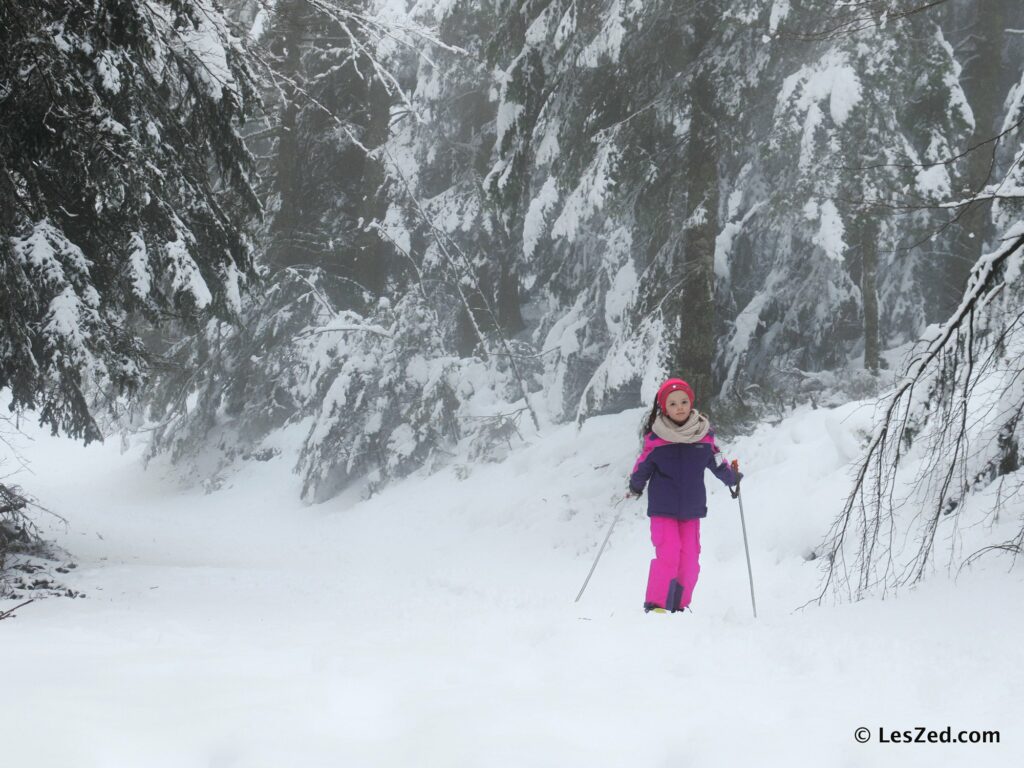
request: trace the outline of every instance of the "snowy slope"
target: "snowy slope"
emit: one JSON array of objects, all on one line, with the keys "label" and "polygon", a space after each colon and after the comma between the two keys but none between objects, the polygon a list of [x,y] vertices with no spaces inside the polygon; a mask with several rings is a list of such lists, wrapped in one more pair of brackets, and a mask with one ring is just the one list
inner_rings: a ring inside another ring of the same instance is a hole
[{"label": "snowy slope", "polygon": [[[584,597],[573,603],[609,523],[636,453],[639,410],[554,429],[501,464],[475,466],[464,481],[453,470],[399,482],[367,502],[348,495],[319,506],[302,507],[288,459],[251,463],[226,487],[213,493],[179,489],[154,469],[142,472],[138,445],[121,456],[115,444],[87,448],[36,433],[22,444],[36,475],[15,478],[72,525],[51,531],[80,564],[64,581],[89,597],[38,601],[0,624],[0,652],[7,663],[0,700],[0,734],[5,766],[308,768],[335,766],[703,766],[1016,765],[1024,758],[1024,673],[1019,662],[1024,580],[1001,560],[966,573],[954,584],[941,574],[900,599],[798,608],[817,594],[818,570],[807,558],[843,501],[847,471],[872,415],[869,406],[851,404],[835,410],[804,410],[723,448],[745,466],[744,499],[760,617],[752,619],[737,504],[709,473],[710,513],[702,528],[702,572],[691,615],[645,615],[641,609],[650,548],[642,502],[628,505]],[[998,745],[877,744],[878,731],[918,727],[1002,731]],[[871,744],[857,744],[854,730],[871,728]]]}]

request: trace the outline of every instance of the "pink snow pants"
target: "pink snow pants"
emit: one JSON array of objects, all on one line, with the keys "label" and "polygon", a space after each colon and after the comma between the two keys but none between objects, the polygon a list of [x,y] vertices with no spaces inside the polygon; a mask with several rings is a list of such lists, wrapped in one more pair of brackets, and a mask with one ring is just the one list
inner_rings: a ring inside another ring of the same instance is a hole
[{"label": "pink snow pants", "polygon": [[645,602],[674,611],[684,608],[690,604],[699,573],[700,533],[700,519],[679,520],[662,517],[650,517],[651,536],[656,556],[651,562]]}]

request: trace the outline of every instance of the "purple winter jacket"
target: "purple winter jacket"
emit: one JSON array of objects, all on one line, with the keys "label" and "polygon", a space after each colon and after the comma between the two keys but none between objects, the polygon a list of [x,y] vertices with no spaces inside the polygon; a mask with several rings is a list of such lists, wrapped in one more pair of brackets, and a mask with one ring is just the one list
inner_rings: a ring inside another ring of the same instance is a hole
[{"label": "purple winter jacket", "polygon": [[648,482],[648,516],[681,519],[703,518],[707,514],[704,472],[708,468],[727,486],[735,485],[736,475],[715,444],[713,431],[696,443],[673,443],[658,437],[652,432],[645,437],[643,449],[635,464],[629,482],[630,490],[640,494]]}]

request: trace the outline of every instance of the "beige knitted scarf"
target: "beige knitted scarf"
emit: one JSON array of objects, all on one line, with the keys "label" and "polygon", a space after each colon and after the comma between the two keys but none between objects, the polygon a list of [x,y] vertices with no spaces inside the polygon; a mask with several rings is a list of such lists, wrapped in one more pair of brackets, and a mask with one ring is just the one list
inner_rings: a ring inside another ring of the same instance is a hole
[{"label": "beige knitted scarf", "polygon": [[710,423],[707,417],[695,410],[691,410],[689,417],[682,425],[677,425],[663,413],[659,413],[652,425],[652,430],[656,436],[672,443],[696,443],[706,436],[710,428]]}]

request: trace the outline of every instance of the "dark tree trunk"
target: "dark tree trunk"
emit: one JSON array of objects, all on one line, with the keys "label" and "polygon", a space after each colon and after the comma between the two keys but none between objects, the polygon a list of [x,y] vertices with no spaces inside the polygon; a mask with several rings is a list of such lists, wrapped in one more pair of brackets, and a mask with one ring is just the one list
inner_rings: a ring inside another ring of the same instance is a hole
[{"label": "dark tree trunk", "polygon": [[[356,252],[352,269],[357,279],[374,292],[380,294],[384,292],[388,277],[393,265],[388,257],[392,250],[375,231],[365,228],[356,239]],[[384,192],[385,172],[381,161],[358,150],[359,165],[351,170],[358,173],[364,193],[358,216],[365,222],[380,221],[386,213],[388,203]],[[369,84],[366,96],[368,119],[362,141],[367,148],[376,148],[387,140],[390,99],[386,89],[375,80]]]},{"label": "dark tree trunk", "polygon": [[[960,3],[947,21],[949,35],[962,51],[959,58],[964,62],[961,83],[975,117],[975,131],[969,145],[976,146],[993,138],[998,132],[1005,95],[1010,84],[1003,63],[1009,17],[1006,0],[990,0],[986,2]],[[978,202],[963,211],[958,223],[953,251],[944,261],[942,271],[943,281],[937,315],[928,319],[945,318],[958,306],[971,269],[981,255],[986,241],[990,236],[990,202]],[[990,181],[995,144],[987,144],[968,154],[962,192],[953,196],[963,199],[982,190]]]},{"label": "dark tree trunk", "polygon": [[[697,401],[709,399],[714,394],[713,363],[715,350],[714,259],[719,201],[718,153],[715,89],[711,79],[710,65],[701,61],[707,51],[699,50],[696,59],[700,70],[695,77],[691,93],[691,119],[687,167],[687,214],[689,225],[683,234],[682,269],[676,280],[682,280],[680,293],[680,336],[677,343],[674,373],[687,379],[693,387]],[[709,39],[715,3],[705,3],[699,12],[695,32],[696,45],[700,48]]]},{"label": "dark tree trunk", "polygon": [[[296,233],[300,218],[300,180],[301,174],[297,132],[298,94],[291,82],[284,81],[280,88],[279,128],[275,174],[277,191],[279,196],[279,207],[270,226],[270,243],[268,249],[268,260],[273,269],[279,269],[301,263],[303,259],[294,246]],[[282,72],[291,81],[298,80],[301,63],[301,45],[308,14],[304,12],[305,0],[288,0],[279,6],[283,38],[274,52],[283,55]]]},{"label": "dark tree trunk", "polygon": [[877,286],[878,254],[878,226],[876,221],[868,215],[862,220],[860,228],[862,259],[861,287],[863,307],[864,325],[864,364],[866,369],[872,372],[877,372],[880,364],[879,316]]},{"label": "dark tree trunk", "polygon": [[502,260],[498,288],[497,301],[498,321],[504,334],[508,336],[514,335],[526,328],[521,314],[518,276],[509,267],[509,259]]}]

